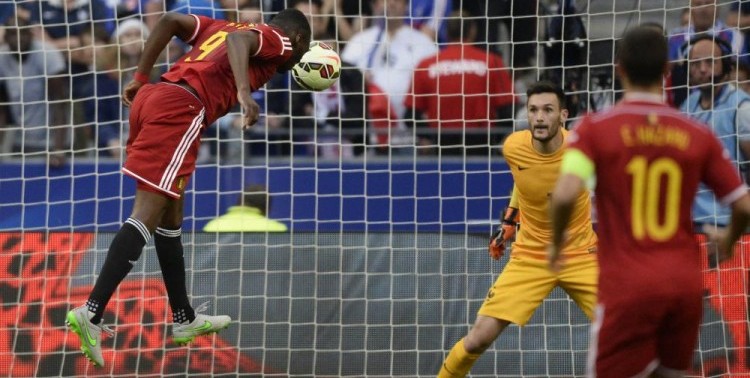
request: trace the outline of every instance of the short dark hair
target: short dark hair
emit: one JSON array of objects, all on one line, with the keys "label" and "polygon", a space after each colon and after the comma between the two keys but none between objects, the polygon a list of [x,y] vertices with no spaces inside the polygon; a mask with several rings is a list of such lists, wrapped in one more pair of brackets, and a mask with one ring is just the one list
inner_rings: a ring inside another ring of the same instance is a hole
[{"label": "short dark hair", "polygon": [[311,35],[311,28],[308,19],[300,10],[289,8],[281,11],[272,18],[268,23],[277,26],[283,30],[291,37],[289,34],[300,34],[305,40],[310,41]]},{"label": "short dark hair", "polygon": [[258,184],[250,184],[245,187],[242,194],[239,199],[238,204],[240,206],[244,206],[256,208],[265,216],[267,213],[269,198],[265,186]]},{"label": "short dark hair", "polygon": [[666,33],[665,32],[664,26],[660,23],[652,21],[648,21],[640,24],[641,27],[649,27],[653,28],[658,31],[662,34]]},{"label": "short dark hair", "polygon": [[565,94],[563,90],[560,86],[553,83],[549,81],[540,81],[535,83],[528,88],[526,93],[527,99],[536,94],[549,93],[555,94],[558,100],[561,109],[567,109]]},{"label": "short dark hair", "polygon": [[647,26],[638,26],[626,31],[618,42],[617,53],[617,61],[631,83],[635,85],[642,86],[654,85],[661,82],[663,73],[668,60],[667,53],[667,41],[663,34],[659,32],[656,28]]},{"label": "short dark hair", "polygon": [[[452,12],[446,22],[446,29],[448,38],[452,41],[464,41],[467,37],[471,29],[477,27],[476,22],[469,12],[462,10]],[[473,42],[472,40],[467,42]]]}]

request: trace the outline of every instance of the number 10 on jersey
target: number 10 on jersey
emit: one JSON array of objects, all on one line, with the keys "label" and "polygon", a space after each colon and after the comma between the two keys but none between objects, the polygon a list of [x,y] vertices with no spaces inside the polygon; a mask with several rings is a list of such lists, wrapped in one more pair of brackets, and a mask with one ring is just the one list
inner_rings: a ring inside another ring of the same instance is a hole
[{"label": "number 10 on jersey", "polygon": [[[655,241],[665,241],[671,239],[678,230],[682,178],[683,174],[681,168],[673,159],[664,157],[656,159],[650,163],[645,156],[638,155],[633,157],[626,166],[626,172],[632,177],[631,224],[633,237],[637,240],[642,240],[647,237]],[[659,214],[661,209],[664,214]]]}]

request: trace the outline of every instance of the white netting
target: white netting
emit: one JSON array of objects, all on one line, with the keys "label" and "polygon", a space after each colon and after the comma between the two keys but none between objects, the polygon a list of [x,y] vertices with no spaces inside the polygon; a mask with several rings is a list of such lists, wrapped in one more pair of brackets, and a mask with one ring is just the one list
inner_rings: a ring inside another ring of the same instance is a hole
[{"label": "white netting", "polygon": [[[477,24],[477,47],[501,54],[506,68],[495,67],[488,70],[507,73],[519,102],[487,105],[475,128],[451,128],[451,118],[431,119],[429,111],[408,112],[403,105],[418,59],[438,50],[430,38],[449,43],[446,31],[417,16],[409,20],[419,47],[383,48],[384,38],[373,35],[374,44],[352,42],[363,25],[379,25],[378,6],[401,2],[322,0],[320,14],[312,19],[317,39],[333,41],[347,62],[337,90],[312,95],[293,86],[287,76],[276,76],[255,98],[264,110],[260,123],[248,132],[239,130],[237,110],[208,128],[186,195],[183,231],[189,293],[195,304],[211,300],[210,313],[226,313],[236,320],[226,331],[182,349],[170,341],[168,304],[153,246],[149,245],[109,306],[104,320],[119,330],[114,339],[104,339],[105,368],[86,367],[77,339],[63,325],[65,310],[85,302],[114,235],[131,210],[135,183],[120,174],[128,128],[128,110],[120,105],[120,90],[132,77],[145,34],[164,9],[256,21],[283,8],[289,0],[233,1],[206,0],[68,1],[69,13],[60,12],[63,1],[0,1],[0,15],[6,23],[0,59],[0,267],[0,376],[253,376],[435,376],[448,349],[467,332],[489,287],[508,259],[493,263],[486,254],[487,237],[512,188],[510,174],[496,147],[505,134],[524,126],[523,91],[537,78],[551,78],[565,86],[575,116],[611,105],[616,97],[612,39],[630,25],[656,21],[669,31],[677,27],[688,0],[541,2],[536,10],[532,1],[424,1],[438,6],[466,10]],[[584,373],[589,324],[584,315],[559,289],[554,291],[523,330],[512,325],[472,368],[473,376],[580,376]],[[706,308],[692,376],[749,374],[747,298],[748,258],[744,249],[733,262],[705,272]],[[290,227],[287,233],[217,234],[201,232],[204,225],[236,203],[246,184],[261,184],[270,194],[269,215]],[[184,50],[185,46],[174,42],[156,65],[152,81]],[[383,101],[366,83],[375,82],[391,93],[396,116],[376,107]],[[13,51],[24,35],[34,41],[21,61]],[[730,15],[730,3],[721,3],[717,15],[721,20]],[[575,6],[572,13],[560,18],[559,5]],[[318,1],[304,1],[297,6],[317,9]],[[481,83],[485,92],[495,88],[490,80]]]}]

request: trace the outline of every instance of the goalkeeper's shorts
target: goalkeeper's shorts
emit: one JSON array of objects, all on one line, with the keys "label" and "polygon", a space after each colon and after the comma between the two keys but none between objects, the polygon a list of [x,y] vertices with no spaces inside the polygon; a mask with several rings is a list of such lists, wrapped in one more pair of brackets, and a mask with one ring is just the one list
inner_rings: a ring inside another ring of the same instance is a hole
[{"label": "goalkeeper's shorts", "polygon": [[194,171],[200,142],[200,135],[204,126],[204,107],[197,97],[184,88],[173,84],[160,83],[144,85],[139,91],[131,107],[130,120],[130,133],[127,143],[127,157],[122,171],[138,180],[138,188],[163,193],[174,198],[180,198],[188,180]]},{"label": "goalkeeper's shorts", "polygon": [[519,258],[512,256],[500,275],[488,292],[484,302],[478,311],[479,315],[505,320],[521,326],[525,325],[542,302],[557,285],[563,288],[590,319],[593,319],[597,291],[598,265],[596,254],[590,254],[565,260],[562,270],[558,273],[551,271],[546,260],[527,258]]}]

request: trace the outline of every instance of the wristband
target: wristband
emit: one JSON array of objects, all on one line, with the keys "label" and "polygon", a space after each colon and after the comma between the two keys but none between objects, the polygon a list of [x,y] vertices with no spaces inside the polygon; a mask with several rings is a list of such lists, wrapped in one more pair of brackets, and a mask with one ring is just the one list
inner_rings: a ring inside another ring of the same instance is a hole
[{"label": "wristband", "polygon": [[149,81],[149,76],[145,74],[138,71],[136,71],[133,78],[134,81],[144,84],[148,84],[150,80]]}]

